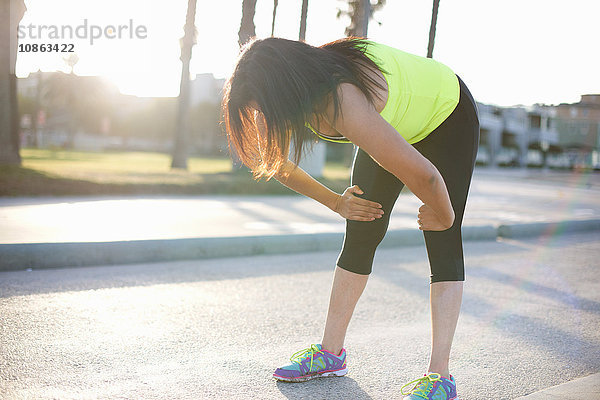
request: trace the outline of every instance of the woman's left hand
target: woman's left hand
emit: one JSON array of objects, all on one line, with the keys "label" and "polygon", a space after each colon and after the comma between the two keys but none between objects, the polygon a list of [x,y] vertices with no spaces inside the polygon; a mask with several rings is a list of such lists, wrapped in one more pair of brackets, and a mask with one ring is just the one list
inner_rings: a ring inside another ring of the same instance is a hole
[{"label": "woman's left hand", "polygon": [[439,219],[436,213],[427,205],[423,204],[419,209],[418,219],[419,229],[425,231],[443,231],[449,229],[449,227],[443,224]]}]

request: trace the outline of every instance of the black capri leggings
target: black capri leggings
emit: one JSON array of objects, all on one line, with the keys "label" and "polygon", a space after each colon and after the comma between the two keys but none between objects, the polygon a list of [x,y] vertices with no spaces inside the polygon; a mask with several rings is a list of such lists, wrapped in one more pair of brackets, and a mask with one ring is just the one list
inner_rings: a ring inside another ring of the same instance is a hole
[{"label": "black capri leggings", "polygon": [[[464,280],[464,264],[461,231],[462,221],[479,142],[479,122],[476,104],[467,87],[459,77],[460,91],[460,99],[456,108],[444,122],[424,139],[412,145],[435,165],[444,179],[455,214],[455,220],[452,227],[444,231],[423,231],[431,272],[431,282]],[[378,164],[363,150],[359,148],[354,159],[351,182],[361,188],[364,193],[361,197],[381,204],[385,213],[381,218],[370,221],[360,221],[346,220],[346,230],[343,247],[337,261],[337,267],[363,275],[370,274],[376,249],[387,231],[391,211],[404,184],[397,178]]]}]

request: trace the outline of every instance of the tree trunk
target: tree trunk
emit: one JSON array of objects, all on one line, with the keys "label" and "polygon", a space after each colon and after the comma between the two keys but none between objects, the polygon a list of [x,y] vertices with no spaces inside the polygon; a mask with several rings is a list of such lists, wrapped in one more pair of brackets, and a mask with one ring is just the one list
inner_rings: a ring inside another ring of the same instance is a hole
[{"label": "tree trunk", "polygon": [[183,169],[187,169],[188,148],[189,136],[189,103],[190,89],[189,68],[193,45],[194,47],[196,31],[195,28],[196,0],[188,0],[188,4],[184,34],[181,51],[182,69],[178,102],[178,108],[176,128],[176,137],[173,152],[171,168]]},{"label": "tree trunk", "polygon": [[0,8],[0,129],[0,165],[20,165],[21,161],[19,150],[19,138],[20,122],[17,98],[17,82],[15,73],[17,50],[17,27],[26,9],[23,0],[1,1]]},{"label": "tree trunk", "polygon": [[274,35],[274,31],[276,18],[277,9],[278,5],[278,0],[274,0],[273,13],[272,18],[271,37],[275,36]]},{"label": "tree trunk", "polygon": [[349,11],[343,13],[350,17],[350,25],[346,29],[346,35],[348,36],[367,37],[369,20],[372,16],[372,13],[370,0],[354,0],[349,2]]},{"label": "tree trunk", "polygon": [[439,4],[439,0],[434,0],[433,4],[431,24],[430,27],[428,47],[427,56],[428,58],[432,58],[433,51],[435,38],[437,19]]},{"label": "tree trunk", "polygon": [[[240,47],[247,43],[248,41],[256,36],[255,29],[254,19],[256,4],[256,0],[243,0],[242,5],[242,15],[239,32],[238,33],[238,42]],[[234,147],[230,146],[230,150],[233,170],[236,171],[244,165],[235,150]]]},{"label": "tree trunk", "polygon": [[348,10],[343,10],[338,8],[338,12],[337,17],[346,16],[350,17],[350,25],[344,30],[347,36],[367,37],[369,21],[373,18],[373,14],[385,6],[387,0],[379,0],[372,4],[370,0],[348,0]]},{"label": "tree trunk", "polygon": [[255,30],[254,19],[256,4],[256,0],[243,0],[242,7],[242,17],[240,27],[238,34],[239,39],[239,45],[242,46],[252,38],[256,36]]},{"label": "tree trunk", "polygon": [[41,108],[42,86],[42,72],[38,68],[38,72],[36,74],[36,92],[34,105],[32,115],[32,122],[31,127],[33,140],[32,145],[35,148],[39,148],[40,144],[40,126],[39,119]]},{"label": "tree trunk", "polygon": [[358,30],[359,35],[363,37],[367,37],[368,33],[368,26],[371,15],[371,7],[370,0],[361,0],[360,11],[359,13],[360,17],[359,22],[360,20],[360,26]]},{"label": "tree trunk", "polygon": [[300,25],[299,38],[300,42],[305,40],[306,30],[307,16],[308,0],[303,0],[302,2],[301,15]]}]

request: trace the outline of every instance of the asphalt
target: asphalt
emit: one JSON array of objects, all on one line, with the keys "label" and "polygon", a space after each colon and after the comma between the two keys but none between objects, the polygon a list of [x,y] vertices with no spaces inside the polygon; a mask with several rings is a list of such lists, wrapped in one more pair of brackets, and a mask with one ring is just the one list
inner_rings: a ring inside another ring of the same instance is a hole
[{"label": "asphalt", "polygon": [[[52,268],[178,260],[331,250],[339,249],[343,239],[344,219],[318,203],[299,195],[262,197],[247,196],[146,197],[142,198],[117,197],[91,198],[0,198],[0,270],[19,270],[31,268]],[[600,229],[600,173],[476,169],[463,222],[463,236],[466,241],[514,237],[549,235],[555,232],[574,232]],[[424,242],[416,223],[416,216],[420,201],[408,192],[400,197],[391,216],[390,229],[381,247],[413,246]]]},{"label": "asphalt", "polygon": [[[381,249],[377,252],[374,269],[349,328],[346,343],[350,373],[345,377],[316,380],[300,384],[281,384],[270,378],[274,368],[286,362],[292,353],[320,340],[337,251],[107,266],[0,272],[0,399],[18,399],[345,399],[401,399],[400,386],[424,373],[429,347],[428,265],[425,248],[421,246]],[[503,238],[493,241],[469,241],[465,242],[466,278],[463,305],[453,348],[451,367],[462,400],[548,399],[597,399],[600,367],[600,293],[597,286],[600,231],[580,233],[554,233],[533,237]]]},{"label": "asphalt", "polygon": [[[81,379],[71,373],[91,368],[88,361],[70,360],[67,366],[58,363],[70,381],[53,387],[61,379],[44,375],[44,370],[37,372],[43,382],[28,373],[41,367],[14,367],[36,362],[36,354],[47,350],[45,346],[36,347],[36,339],[22,331],[24,325],[39,333],[38,325],[46,326],[47,332],[58,337],[71,322],[66,316],[48,314],[58,322],[41,321],[29,311],[21,321],[11,320],[11,300],[46,295],[45,301],[64,291],[95,296],[97,291],[143,287],[175,283],[178,292],[188,279],[175,278],[180,274],[203,273],[192,281],[227,281],[244,288],[248,279],[272,294],[286,280],[275,284],[259,281],[270,276],[319,272],[313,261],[334,256],[343,238],[343,220],[315,202],[296,196],[264,197],[161,197],[135,198],[0,198],[0,267],[0,271],[2,348],[0,360],[0,398],[141,398],[197,398],[397,398],[397,380],[391,382],[388,374],[370,360],[385,384],[343,378],[334,385],[326,382],[305,385],[307,391],[276,383],[276,392],[244,381],[242,389],[230,387],[228,377],[191,373],[196,381],[174,378],[171,373],[181,369],[181,360],[164,365],[161,373],[184,385],[175,387],[158,375],[152,364],[146,371],[152,376],[140,380],[141,371],[117,365],[125,378],[108,373],[102,382],[120,381],[116,388],[99,390],[93,376],[120,358],[112,345],[105,343],[104,351],[84,352],[93,368]],[[589,294],[594,277],[589,274],[590,267],[597,267],[600,220],[600,175],[538,171],[479,171],[475,173],[463,229],[467,249],[476,249],[473,260],[490,258],[474,269],[475,277],[495,281],[502,287],[488,288],[488,292],[511,290],[526,291],[506,300],[517,313],[496,309],[476,311],[467,309],[466,314],[493,321],[491,330],[502,328],[516,343],[489,343],[477,349],[477,355],[500,357],[498,363],[462,362],[468,377],[481,373],[498,377],[513,368],[507,391],[491,396],[466,382],[461,399],[600,399],[600,376],[597,329],[557,327],[538,321],[539,316],[597,326],[600,309],[597,294]],[[420,201],[409,194],[400,197],[393,213],[389,232],[379,251],[384,264],[398,267],[396,261],[384,261],[393,248],[418,264],[414,254],[422,253],[422,239],[413,220]],[[557,301],[565,314],[557,318],[552,307],[523,314],[518,296],[536,296]],[[240,378],[242,360],[233,361],[222,359],[207,368]],[[386,343],[399,353],[423,351],[425,345],[414,338]],[[530,359],[504,365],[502,348],[513,354],[521,346]],[[368,357],[368,340],[363,338],[357,342],[357,356]],[[205,329],[186,325],[182,338],[192,332],[206,334]],[[114,328],[132,322],[124,314],[117,315]],[[193,353],[215,344],[208,341],[187,348]],[[72,338],[104,343],[103,337],[88,337],[83,333]],[[133,360],[154,349],[137,345]],[[263,313],[272,306],[258,304],[246,313]],[[296,348],[275,340],[279,353]],[[278,320],[265,315],[268,329],[275,330]],[[550,287],[539,282],[548,272],[554,281]],[[214,276],[210,271],[223,266],[234,267]],[[245,289],[228,295],[235,299],[247,296]],[[195,312],[214,308],[212,304],[196,305]],[[398,333],[398,326],[380,326],[381,330]],[[187,358],[182,365],[193,366],[197,360]],[[542,275],[522,276],[542,268]],[[67,270],[65,267],[92,266],[81,270]],[[214,324],[210,318],[202,321],[212,330]],[[128,293],[121,301],[131,301],[135,293]],[[116,312],[120,304],[114,303],[107,313]],[[411,325],[409,335],[424,327]],[[38,273],[43,282],[26,278]],[[353,396],[339,396],[339,387]],[[568,262],[555,264],[552,255]],[[236,326],[233,331],[245,333],[248,329]],[[412,379],[414,374],[402,373],[398,376]],[[83,378],[78,388],[68,386]],[[374,326],[385,325],[381,320],[373,320]],[[121,339],[120,349],[126,350],[125,339]],[[57,308],[50,303],[42,312]],[[28,344],[15,335],[32,339]],[[581,279],[564,284],[578,274]],[[572,264],[570,258],[587,260]],[[140,313],[144,305],[134,301]],[[307,338],[293,343],[301,347]],[[420,313],[424,312],[422,305],[414,305]],[[320,275],[309,280],[329,279]],[[223,257],[247,256],[238,260]],[[221,333],[233,327],[221,326]],[[295,291],[290,287],[283,298]],[[54,371],[52,363],[43,367]],[[166,353],[177,346],[171,343]],[[51,353],[46,363],[55,360]],[[209,312],[215,318],[219,310]],[[224,389],[236,395],[225,395]],[[534,353],[541,348],[542,356]]]}]

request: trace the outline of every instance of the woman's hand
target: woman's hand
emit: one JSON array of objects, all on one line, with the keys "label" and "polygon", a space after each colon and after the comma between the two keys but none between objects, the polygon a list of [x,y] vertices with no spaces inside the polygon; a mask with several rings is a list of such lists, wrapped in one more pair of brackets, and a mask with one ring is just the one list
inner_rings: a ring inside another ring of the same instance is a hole
[{"label": "woman's hand", "polygon": [[425,231],[443,231],[449,229],[451,226],[446,225],[441,222],[437,214],[427,205],[423,204],[419,209],[418,219],[419,229]]},{"label": "woman's hand", "polygon": [[355,196],[354,193],[362,195],[364,192],[356,185],[347,188],[342,195],[338,197],[334,210],[336,212],[346,219],[360,221],[372,221],[377,218],[381,218],[383,214],[382,206],[378,203],[363,199]]},{"label": "woman's hand", "polygon": [[[332,127],[343,136],[368,154],[376,163],[395,176],[409,188],[423,203],[428,205],[437,215],[426,210],[423,216],[424,230],[443,230],[452,226],[455,217],[448,191],[444,179],[433,163],[421,154],[413,145],[409,144],[395,128],[386,121],[360,89],[349,83],[343,83],[338,86],[341,100],[340,116]],[[328,105],[326,116],[332,120],[335,113],[332,105]]]}]

